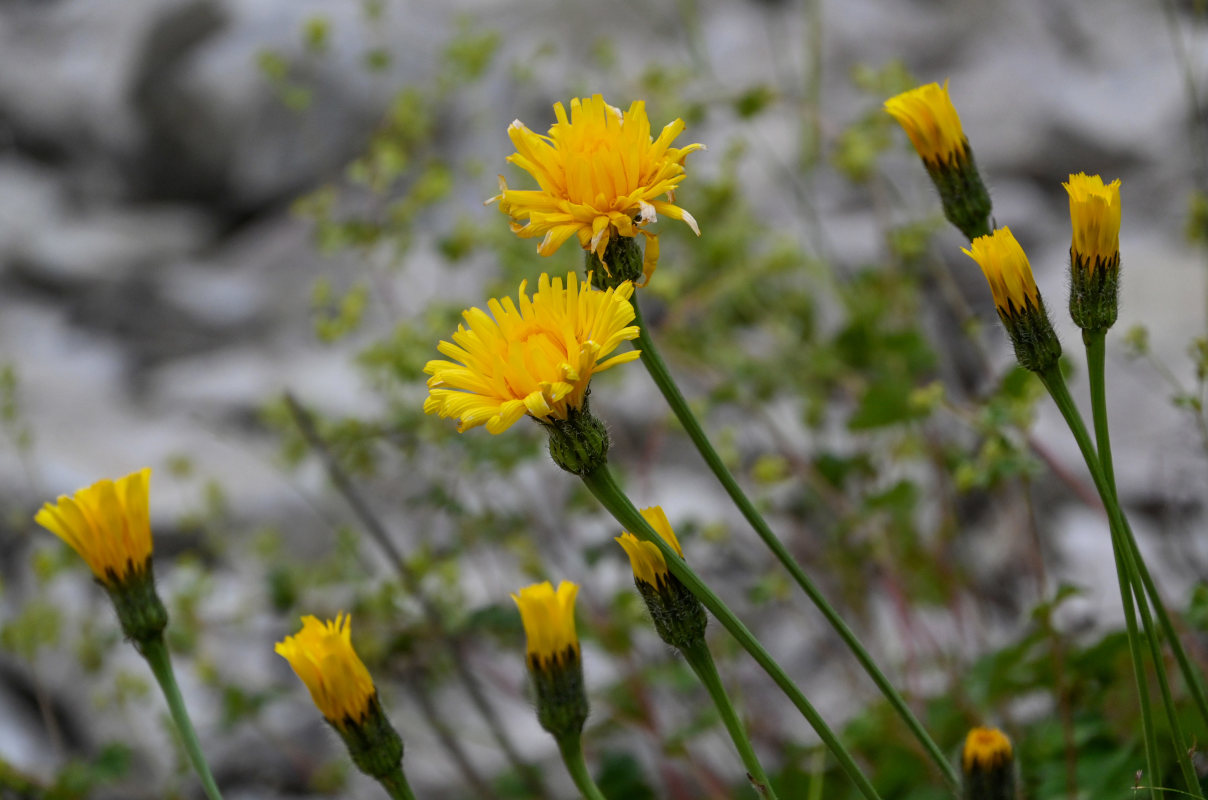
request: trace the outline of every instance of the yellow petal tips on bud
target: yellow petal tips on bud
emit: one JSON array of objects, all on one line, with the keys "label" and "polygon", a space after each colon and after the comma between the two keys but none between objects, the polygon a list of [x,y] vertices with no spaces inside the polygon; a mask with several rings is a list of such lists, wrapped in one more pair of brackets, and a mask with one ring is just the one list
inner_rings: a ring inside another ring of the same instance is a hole
[{"label": "yellow petal tips on bud", "polygon": [[1084,173],[1070,174],[1068,182],[1063,184],[1068,193],[1072,234],[1071,250],[1077,261],[1090,270],[1110,264],[1119,257],[1119,234],[1121,222],[1120,179],[1105,184],[1099,175],[1089,176]]},{"label": "yellow petal tips on bud", "polygon": [[[670,570],[663,552],[653,541],[641,539],[628,531],[615,539],[628,554],[633,571],[635,585],[646,604],[657,632],[664,642],[684,653],[703,644],[707,618],[701,602]],[[669,546],[674,553],[682,558],[683,552],[666,515],[661,507],[655,506],[641,511],[641,515],[658,537]]]},{"label": "yellow petal tips on bud", "polygon": [[531,667],[537,669],[547,668],[551,663],[564,663],[577,660],[579,656],[579,644],[575,629],[574,606],[579,587],[570,581],[561,581],[556,591],[548,581],[523,588],[511,596],[519,608],[526,635],[528,659]]},{"label": "yellow petal tips on bud", "polygon": [[961,249],[979,264],[991,288],[1000,315],[1011,315],[1019,313],[1029,306],[1040,306],[1039,294],[1027,256],[1008,227],[1002,227],[991,234],[972,240],[971,249]]},{"label": "yellow petal tips on bud", "polygon": [[1063,184],[1068,193],[1072,234],[1070,253],[1071,277],[1070,310],[1072,318],[1079,327],[1087,331],[1107,331],[1117,319],[1120,268],[1119,235],[1121,220],[1120,179],[1105,184],[1099,175],[1070,174],[1068,183]]},{"label": "yellow petal tips on bud", "polygon": [[[623,548],[629,557],[635,578],[655,588],[666,581],[669,571],[664,558],[658,547],[651,542],[640,540],[630,532],[624,532],[616,540]],[[682,557],[683,552],[663,509],[658,506],[641,510],[643,517],[659,535],[666,542]]]},{"label": "yellow petal tips on bud", "polygon": [[561,743],[577,741],[590,710],[585,690],[579,643],[575,629],[574,606],[579,587],[572,582],[562,581],[556,591],[549,582],[531,585],[511,595],[519,610],[527,641],[527,665],[534,692],[539,723]]},{"label": "yellow petal tips on bud", "polygon": [[992,207],[988,193],[977,169],[971,148],[963,132],[959,117],[948,93],[948,85],[946,80],[943,86],[932,83],[902,93],[885,101],[884,108],[904,129],[921,159],[940,195],[946,217],[971,240],[990,231],[989,220]]},{"label": "yellow petal tips on bud", "polygon": [[1006,735],[996,728],[978,727],[969,731],[962,752],[962,766],[964,789],[964,800],[1015,800],[1014,762],[1012,745]]},{"label": "yellow petal tips on bud", "polygon": [[152,554],[152,540],[149,522],[149,491],[150,467],[115,480],[101,480],[68,496],[60,496],[54,504],[46,503],[36,514],[35,521],[71,546],[86,562],[97,579],[108,588],[113,588],[135,574],[146,571]]},{"label": "yellow petal tips on bud", "polygon": [[944,163],[955,164],[957,160],[963,158],[966,142],[959,117],[948,92],[948,81],[942,86],[933,82],[902,93],[885,101],[884,108],[904,129],[918,154],[925,162],[937,164]]},{"label": "yellow petal tips on bud", "polygon": [[302,628],[297,634],[287,637],[275,646],[275,652],[285,658],[308,689],[317,708],[330,723],[339,729],[362,722],[368,714],[376,692],[371,676],[351,644],[350,615],[339,614],[334,621],[321,622],[314,616],[302,617]]},{"label": "yellow petal tips on bud", "polygon": [[962,250],[979,264],[991,288],[998,313],[1012,341],[1017,359],[1024,368],[1036,372],[1042,372],[1054,366],[1061,353],[1061,347],[1053,329],[1034,279],[1027,256],[1009,229],[1004,226],[990,234],[973,239],[970,249]]},{"label": "yellow petal tips on bud", "polygon": [[[571,99],[569,115],[561,102],[554,105],[556,121],[545,136],[535,133],[517,119],[507,130],[516,152],[507,160],[529,173],[540,186],[534,190],[511,190],[501,176],[499,194],[492,198],[512,220],[512,231],[523,238],[543,237],[537,252],[550,256],[572,237],[577,238],[581,247],[603,260],[610,240],[619,237],[633,238],[660,214],[686,223],[699,236],[699,229],[692,215],[674,203],[674,192],[685,176],[684,162],[687,154],[704,148],[701,144],[671,147],[686,125],[679,118],[664,127],[657,139],[652,137],[644,103],[635,100],[626,112],[609,105],[599,96]],[[647,279],[656,265],[648,263]]]},{"label": "yellow petal tips on bud", "polygon": [[1010,741],[1002,731],[996,728],[978,727],[970,730],[966,738],[962,756],[962,766],[966,773],[976,768],[989,769],[1011,762],[1013,756],[1013,750]]}]

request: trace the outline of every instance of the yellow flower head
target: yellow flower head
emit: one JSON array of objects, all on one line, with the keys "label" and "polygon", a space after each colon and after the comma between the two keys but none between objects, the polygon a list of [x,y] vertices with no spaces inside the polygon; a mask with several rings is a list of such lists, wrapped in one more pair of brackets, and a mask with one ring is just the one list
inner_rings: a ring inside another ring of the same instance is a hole
[{"label": "yellow flower head", "polygon": [[519,609],[526,635],[528,660],[532,669],[541,670],[552,664],[564,665],[579,658],[580,653],[574,618],[574,605],[579,587],[570,581],[561,581],[556,592],[549,581],[523,588],[512,596]]},{"label": "yellow flower head", "polygon": [[1011,317],[1025,310],[1030,304],[1032,308],[1040,308],[1040,296],[1026,255],[1008,227],[1003,227],[990,234],[973,239],[970,249],[961,249],[979,264],[992,290],[996,306],[1001,315]]},{"label": "yellow flower head", "polygon": [[[669,571],[662,553],[656,545],[647,541],[640,540],[630,532],[624,532],[616,540],[624,548],[630,559],[635,578],[656,588],[665,579]],[[662,507],[656,506],[641,510],[641,514],[661,538],[669,544],[677,554],[683,557],[683,552]]]},{"label": "yellow flower head", "polygon": [[117,586],[133,575],[143,573],[152,554],[152,541],[149,522],[149,489],[150,467],[115,480],[102,480],[78,491],[72,497],[60,496],[55,504],[45,503],[35,516],[35,521],[71,546],[87,563],[96,578],[109,587]]},{"label": "yellow flower head", "polygon": [[[500,176],[500,194],[487,202],[498,200],[502,211],[512,217],[512,231],[524,238],[543,237],[538,253],[549,256],[574,235],[582,247],[602,258],[612,236],[635,237],[642,227],[656,220],[658,214],[686,222],[698,236],[700,230],[691,214],[674,204],[674,191],[685,176],[684,161],[688,154],[705,146],[696,143],[677,149],[670,145],[686,126],[680,118],[665,126],[657,139],[653,139],[643,101],[634,101],[625,113],[596,96],[571,99],[569,119],[562,102],[553,105],[557,120],[546,137],[533,132],[517,119],[509,128],[508,134],[517,151],[507,160],[531,174],[541,188],[534,190],[511,190]],[[648,280],[654,269],[658,254],[657,237],[642,231],[649,239],[643,269]]]},{"label": "yellow flower head", "polygon": [[1063,184],[1069,196],[1070,215],[1072,227],[1072,248],[1075,264],[1081,263],[1089,270],[1093,270],[1096,264],[1107,265],[1115,261],[1119,252],[1119,232],[1121,221],[1120,190],[1121,181],[1117,179],[1106,186],[1099,175],[1089,176],[1083,173],[1069,175],[1069,182]]},{"label": "yellow flower head", "polygon": [[314,616],[302,616],[302,630],[275,645],[275,652],[285,658],[308,689],[316,706],[329,722],[340,727],[364,720],[376,693],[372,678],[353,648],[351,641],[350,615],[338,614],[334,621],[321,622]]},{"label": "yellow flower head", "polygon": [[622,343],[638,337],[638,327],[629,325],[636,315],[629,301],[633,288],[630,282],[606,291],[596,291],[587,286],[580,287],[575,273],[568,273],[565,289],[562,280],[541,274],[536,294],[530,299],[521,283],[517,305],[509,298],[489,300],[490,315],[475,307],[462,312],[465,321],[452,336],[453,342],[441,341],[437,349],[452,361],[432,360],[425,366],[430,394],[423,407],[426,413],[459,418],[459,432],[484,424],[493,435],[504,431],[527,413],[538,419],[567,419],[568,411],[581,408],[592,374],[640,357],[639,351],[629,351],[603,360]]},{"label": "yellow flower head", "polygon": [[959,117],[948,93],[948,81],[941,87],[935,82],[907,91],[885,101],[884,109],[896,119],[908,135],[921,158],[930,165],[943,164],[953,165],[965,156],[967,146]]},{"label": "yellow flower head", "polygon": [[970,730],[965,741],[962,757],[963,770],[968,774],[976,768],[983,772],[1001,767],[1009,763],[1013,757],[1012,745],[1006,735],[997,728],[978,727]]}]

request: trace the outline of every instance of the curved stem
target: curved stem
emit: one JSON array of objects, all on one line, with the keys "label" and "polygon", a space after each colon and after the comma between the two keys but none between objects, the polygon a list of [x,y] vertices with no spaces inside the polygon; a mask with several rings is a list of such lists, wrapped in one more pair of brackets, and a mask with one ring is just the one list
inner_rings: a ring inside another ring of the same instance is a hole
[{"label": "curved stem", "polygon": [[1139,652],[1135,618],[1131,600],[1135,594],[1174,742],[1175,754],[1189,789],[1198,797],[1203,797],[1188,756],[1181,725],[1174,708],[1157,637],[1136,565],[1137,560],[1125,534],[1127,526],[1117,499],[1114,483],[1108,476],[1114,476],[1114,470],[1101,467],[1101,458],[1110,456],[1103,377],[1102,340],[1097,351],[1092,346],[1095,333],[1087,333],[1085,339],[1088,349],[1089,371],[1092,375],[1092,400],[1097,434],[1101,434],[1105,457],[1096,452],[1059,369],[1055,366],[1038,374],[1066,421],[1079,447],[1108,515],[1114,554],[1121,579],[1121,596],[1129,626],[1129,636],[1146,734],[1147,762],[1153,784],[1155,778],[1153,721],[1144,684],[1144,674]]},{"label": "curved stem", "polygon": [[960,778],[955,768],[927,732],[897,690],[881,670],[855,634],[776,536],[727,468],[707,437],[663,361],[643,320],[639,304],[635,298],[633,304],[639,335],[635,344],[641,351],[641,360],[700,454],[750,525],[840,637],[924,749],[953,789],[959,791]]},{"label": "curved stem", "polygon": [[581,737],[577,735],[558,740],[558,745],[564,762],[576,786],[585,800],[607,800],[596,785],[585,763],[581,745]]},{"label": "curved stem", "polygon": [[616,483],[605,463],[582,477],[585,485],[625,530],[658,547],[669,569],[701,602],[719,622],[757,662],[789,698],[811,726],[844,771],[867,800],[879,800],[879,796],[846,749],[801,691],[755,637],[720,598],[716,595],[672,548],[652,529]]},{"label": "curved stem", "polygon": [[776,800],[774,789],[755,753],[744,726],[728,696],[706,642],[702,638],[699,642],[681,651],[687,662],[702,682],[714,703],[747,771],[747,778],[759,797]]},{"label": "curved stem", "polygon": [[168,651],[162,635],[153,639],[138,643],[138,649],[149,665],[165,697],[174,723],[179,733],[186,752],[201,781],[204,791],[209,800],[223,800],[206,761],[175,678]]}]

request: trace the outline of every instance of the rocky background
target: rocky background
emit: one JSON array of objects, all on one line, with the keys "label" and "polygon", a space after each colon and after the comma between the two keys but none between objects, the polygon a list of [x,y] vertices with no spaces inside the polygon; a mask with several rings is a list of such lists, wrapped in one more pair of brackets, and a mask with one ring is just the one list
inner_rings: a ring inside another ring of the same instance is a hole
[{"label": "rocky background", "polygon": [[[1187,347],[1206,327],[1205,256],[1185,238],[1191,192],[1208,186],[1208,27],[1193,3],[1123,0],[894,0],[596,3],[547,0],[383,0],[378,16],[352,0],[10,0],[0,4],[0,360],[17,380],[6,396],[20,408],[0,449],[0,627],[25,607],[31,552],[58,552],[29,521],[43,499],[151,464],[158,553],[188,553],[197,543],[177,530],[176,519],[205,507],[205,480],[220,481],[232,527],[250,532],[267,523],[292,530],[294,547],[319,552],[333,524],[349,517],[316,463],[287,476],[277,460],[278,441],[258,420],[257,409],[287,388],[326,413],[372,412],[378,403],[348,359],[363,339],[322,346],[315,339],[310,296],[317,276],[347,274],[352,256],[320,256],[311,225],[290,210],[295,198],[341,175],[344,165],[361,152],[398,89],[431,81],[440,48],[466,23],[502,34],[501,58],[475,97],[450,96],[440,111],[446,155],[483,164],[481,180],[456,192],[460,212],[487,219],[497,211],[480,208],[508,151],[505,127],[515,116],[540,129],[553,101],[595,91],[624,106],[627,83],[596,84],[580,56],[607,38],[629,79],[651,59],[700,74],[706,90],[734,94],[757,81],[796,87],[804,74],[821,80],[817,118],[804,122],[788,105],[750,126],[737,118],[715,118],[682,138],[711,144],[745,134],[752,157],[744,179],[760,213],[835,264],[860,265],[880,258],[882,221],[914,219],[938,205],[918,163],[900,141],[885,167],[895,196],[878,209],[825,168],[802,187],[787,173],[802,124],[816,125],[825,151],[848,122],[871,108],[850,80],[853,69],[899,59],[922,80],[947,80],[994,197],[998,221],[1009,223],[1030,253],[1043,293],[1063,298],[1068,229],[1062,180],[1080,170],[1124,179],[1124,291],[1118,333],[1144,322],[1153,351],[1188,385],[1195,379]],[[1126,358],[1119,334],[1109,340],[1109,381],[1120,487],[1172,598],[1206,574],[1203,445],[1153,366]],[[294,629],[264,614],[223,641],[224,622],[265,604],[247,563],[203,563],[216,590],[207,599],[207,659],[237,666],[250,684],[291,693],[295,702],[274,707],[259,729],[227,738],[215,731],[218,710],[197,681],[206,659],[181,667],[198,724],[231,799],[301,796],[291,773],[310,748],[331,748],[304,695],[270,644]],[[49,775],[69,758],[116,737],[163,754],[155,693],[119,716],[89,709],[93,691],[67,645],[27,660],[0,650],[0,759],[34,775]],[[1109,553],[1097,514],[1069,497],[1040,510],[1052,535],[1054,581],[1074,575],[1091,590],[1067,610],[1077,625],[1112,625],[1119,616]],[[380,331],[439,296],[476,299],[489,264],[448,277],[423,235],[370,317]],[[526,756],[549,759],[551,748],[525,710],[519,665],[490,665],[477,663],[505,688],[497,706]],[[981,275],[960,253],[957,234],[945,229],[936,237],[975,313],[994,323]],[[1055,412],[1044,402],[1034,434],[1070,473],[1082,475],[1077,451]],[[422,797],[455,796],[456,770],[439,756],[419,755],[410,768]],[[56,579],[50,595],[65,608],[98,602],[99,593],[74,572]],[[675,503],[722,509],[699,475]],[[1081,359],[1077,333],[1052,300],[1057,327],[1075,364]],[[490,769],[499,759],[483,736],[470,735],[469,756]],[[201,578],[197,564],[160,573],[169,589]],[[839,716],[846,706],[818,676],[819,706]],[[307,25],[318,15],[329,21],[321,48],[307,45]],[[1004,336],[988,335],[996,365],[1010,363]],[[787,197],[804,191],[814,216],[804,222]],[[717,169],[716,148],[693,159],[703,175]],[[170,768],[147,757],[136,766],[161,780]],[[544,47],[526,82],[516,83],[516,69]],[[505,593],[511,579],[496,574],[481,591]],[[939,622],[929,634],[949,641],[962,635]],[[160,797],[146,784],[112,796]],[[427,753],[423,733],[408,737],[409,753]],[[391,55],[380,70],[364,65],[379,50]],[[128,652],[118,666],[135,675],[141,665]],[[414,700],[397,699],[404,729]],[[355,796],[374,797],[374,787],[354,782]],[[307,104],[290,104],[297,86],[309,93]],[[550,784],[567,791],[555,761]],[[184,796],[197,796],[187,778],[177,781]]]}]

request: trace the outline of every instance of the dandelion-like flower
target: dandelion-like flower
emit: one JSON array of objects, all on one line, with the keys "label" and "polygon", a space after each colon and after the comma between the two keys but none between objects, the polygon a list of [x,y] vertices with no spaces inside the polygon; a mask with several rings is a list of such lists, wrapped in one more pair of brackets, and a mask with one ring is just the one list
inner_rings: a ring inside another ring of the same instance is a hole
[{"label": "dandelion-like flower", "polygon": [[569,117],[563,103],[553,105],[557,121],[545,136],[535,133],[516,119],[507,132],[517,151],[507,160],[529,173],[541,188],[534,190],[511,190],[500,176],[500,194],[492,198],[512,220],[512,231],[524,238],[543,237],[537,252],[548,257],[574,236],[583,248],[603,261],[608,244],[615,237],[636,237],[639,232],[647,237],[647,251],[643,271],[647,280],[653,272],[658,258],[657,237],[641,228],[657,220],[658,214],[686,222],[698,236],[700,230],[691,214],[674,203],[674,191],[685,177],[684,162],[687,154],[705,147],[697,143],[678,148],[670,146],[686,126],[679,118],[664,127],[657,139],[653,139],[643,101],[634,101],[626,112],[607,104],[600,95],[571,99]]},{"label": "dandelion-like flower", "polygon": [[547,581],[523,588],[511,596],[519,608],[526,636],[528,661],[532,669],[547,669],[551,666],[577,661],[580,653],[574,618],[574,606],[579,587],[574,582],[562,581],[555,591],[551,583]]},{"label": "dandelion-like flower", "polygon": [[963,157],[967,144],[959,117],[948,92],[948,80],[941,86],[933,82],[902,93],[885,101],[884,109],[896,119],[907,134],[919,155],[928,164],[954,164]]},{"label": "dandelion-like flower", "polygon": [[1068,182],[1063,184],[1068,193],[1072,234],[1071,251],[1076,263],[1088,270],[1103,267],[1117,261],[1119,254],[1119,233],[1121,222],[1120,179],[1105,184],[1099,175],[1089,176],[1084,173],[1070,174]]},{"label": "dandelion-like flower", "polygon": [[959,117],[948,93],[948,84],[946,80],[942,87],[934,82],[897,95],[884,103],[885,110],[897,120],[912,142],[940,195],[946,217],[971,240],[988,232],[991,201],[976,166],[972,150],[963,132]]},{"label": "dandelion-like flower", "polygon": [[274,651],[285,658],[308,689],[317,708],[332,725],[342,728],[361,722],[368,715],[377,695],[371,675],[351,645],[350,615],[339,614],[334,621],[321,622],[314,616],[302,616],[302,630],[276,644]]},{"label": "dandelion-like flower", "polygon": [[1012,340],[1019,364],[1032,371],[1041,372],[1055,365],[1061,350],[1034,279],[1028,258],[1009,228],[1003,227],[990,234],[973,239],[970,249],[962,250],[979,264],[991,288],[998,313]]},{"label": "dandelion-like flower", "polygon": [[[652,587],[657,587],[666,581],[670,573],[662,553],[654,543],[640,540],[630,532],[624,532],[616,540],[623,548],[629,557],[636,581],[641,581]],[[659,505],[641,510],[642,516],[659,535],[682,558],[683,552],[665,513]]]},{"label": "dandelion-like flower", "polygon": [[152,540],[149,521],[149,489],[150,467],[115,480],[101,480],[68,496],[60,496],[54,504],[46,503],[36,514],[35,521],[71,546],[86,562],[97,579],[107,588],[111,589],[148,570],[152,553]]},{"label": "dandelion-like flower", "polygon": [[441,341],[437,349],[450,360],[432,360],[425,366],[430,394],[423,407],[426,413],[459,419],[459,432],[484,424],[493,435],[504,431],[527,413],[540,421],[563,420],[584,406],[591,375],[640,357],[637,350],[608,357],[622,342],[638,337],[638,327],[629,325],[635,315],[631,304],[632,284],[625,283],[614,289],[598,291],[580,285],[574,273],[569,273],[565,282],[542,273],[532,299],[525,293],[526,283],[521,284],[516,304],[509,298],[489,300],[489,313],[474,307],[463,312],[464,322],[452,336],[452,342]]}]

